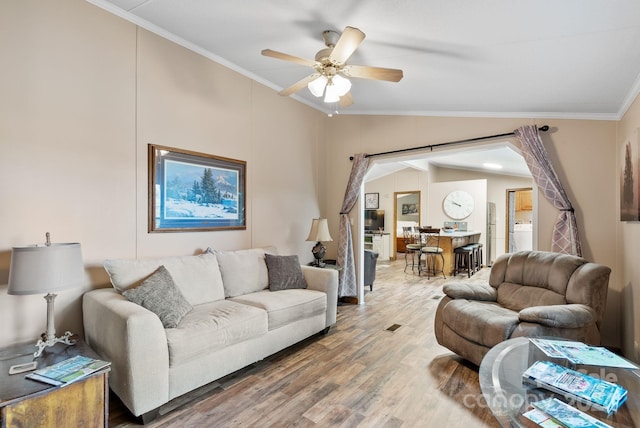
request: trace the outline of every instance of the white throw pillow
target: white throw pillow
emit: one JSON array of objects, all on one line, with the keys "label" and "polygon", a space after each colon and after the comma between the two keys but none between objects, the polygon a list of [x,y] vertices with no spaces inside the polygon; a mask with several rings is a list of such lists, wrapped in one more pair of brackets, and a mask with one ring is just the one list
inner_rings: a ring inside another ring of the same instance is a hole
[{"label": "white throw pillow", "polygon": [[112,285],[121,293],[126,290],[135,287],[152,274],[162,265],[168,270],[176,285],[190,304],[195,305],[224,299],[224,290],[221,275],[216,256],[211,253],[205,253],[195,256],[184,256],[149,259],[119,259],[105,260],[104,266],[110,277]]},{"label": "white throw pillow", "polygon": [[257,248],[251,249],[226,251],[224,250],[206,250],[216,255],[222,276],[223,284],[226,297],[234,297],[266,289],[269,285],[268,272],[264,256],[265,252],[271,253],[273,249]]}]

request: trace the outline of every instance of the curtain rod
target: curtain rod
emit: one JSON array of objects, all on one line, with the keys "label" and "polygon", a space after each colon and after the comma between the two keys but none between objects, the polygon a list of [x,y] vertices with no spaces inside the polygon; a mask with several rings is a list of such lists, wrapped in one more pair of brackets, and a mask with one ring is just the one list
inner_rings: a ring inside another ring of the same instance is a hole
[{"label": "curtain rod", "polygon": [[[511,136],[515,136],[515,132],[511,132],[509,133],[497,134],[495,135],[479,137],[436,144],[418,147],[408,148],[389,151],[365,155],[365,158],[368,158],[386,155],[420,150],[425,149],[431,149],[433,152],[433,148],[466,143]],[[545,125],[538,128],[539,131],[545,132],[549,130],[549,126]],[[350,156],[350,160],[354,160],[354,156]]]}]

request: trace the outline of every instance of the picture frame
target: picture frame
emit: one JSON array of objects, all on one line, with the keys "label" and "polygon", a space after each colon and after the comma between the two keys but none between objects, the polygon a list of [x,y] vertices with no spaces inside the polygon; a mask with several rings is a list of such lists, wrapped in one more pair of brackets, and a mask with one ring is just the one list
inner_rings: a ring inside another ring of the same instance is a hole
[{"label": "picture frame", "polygon": [[628,138],[622,146],[621,156],[620,183],[620,221],[626,222],[631,221],[635,222],[640,221],[640,198],[639,189],[640,180],[639,176],[640,170],[639,166],[640,160],[640,128],[635,130],[632,136]]},{"label": "picture frame", "polygon": [[148,232],[171,232],[233,230],[246,230],[245,198],[246,200],[246,162],[228,158],[159,145],[148,144]]},{"label": "picture frame", "polygon": [[365,193],[365,209],[378,209],[379,207],[379,193]]},{"label": "picture frame", "polygon": [[402,204],[401,209],[402,216],[403,215],[417,215],[418,213],[418,205],[415,203],[410,203],[408,204]]}]

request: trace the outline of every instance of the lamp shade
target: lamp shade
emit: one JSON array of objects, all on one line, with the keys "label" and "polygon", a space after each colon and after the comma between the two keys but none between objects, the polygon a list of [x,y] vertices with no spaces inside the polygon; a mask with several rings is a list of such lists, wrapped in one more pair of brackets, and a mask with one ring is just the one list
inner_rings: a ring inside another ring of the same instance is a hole
[{"label": "lamp shade", "polygon": [[313,219],[311,227],[307,241],[322,242],[333,241],[330,235],[328,227],[328,223],[327,219],[321,218],[317,219]]},{"label": "lamp shade", "polygon": [[333,84],[330,83],[326,85],[324,101],[326,103],[332,103],[339,102],[340,98],[340,96],[337,89]]},{"label": "lamp shade", "polygon": [[312,81],[308,83],[308,89],[314,96],[319,97],[323,96],[324,90],[328,80],[326,76],[320,75],[319,77]]},{"label": "lamp shade", "polygon": [[350,91],[352,84],[348,79],[336,74],[332,79],[333,87],[334,85],[337,93],[342,98],[346,93]]},{"label": "lamp shade", "polygon": [[84,269],[80,243],[60,243],[58,244],[17,247],[13,247],[9,274],[8,289],[8,294],[17,295],[42,294],[77,287],[82,283]]}]

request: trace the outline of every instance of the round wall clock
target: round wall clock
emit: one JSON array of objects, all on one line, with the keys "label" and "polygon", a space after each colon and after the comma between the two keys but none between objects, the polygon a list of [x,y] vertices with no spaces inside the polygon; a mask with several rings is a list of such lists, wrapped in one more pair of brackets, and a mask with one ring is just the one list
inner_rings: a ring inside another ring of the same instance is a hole
[{"label": "round wall clock", "polygon": [[471,194],[465,191],[457,190],[449,193],[443,200],[443,208],[446,214],[451,218],[457,220],[463,219],[469,216],[472,212],[474,208],[474,200]]}]

